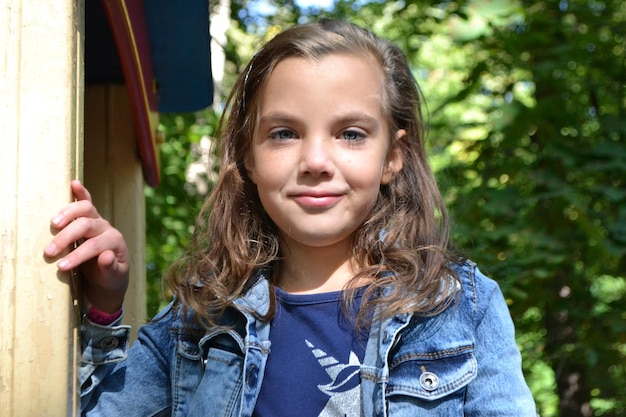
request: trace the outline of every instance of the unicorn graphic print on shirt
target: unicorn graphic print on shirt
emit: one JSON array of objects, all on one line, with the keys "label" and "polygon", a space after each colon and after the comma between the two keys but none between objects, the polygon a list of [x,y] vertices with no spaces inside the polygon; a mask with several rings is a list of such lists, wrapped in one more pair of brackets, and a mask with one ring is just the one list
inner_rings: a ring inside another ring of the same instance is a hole
[{"label": "unicorn graphic print on shirt", "polygon": [[306,339],[306,343],[320,364],[325,370],[331,380],[328,384],[317,386],[321,391],[330,397],[325,407],[319,415],[319,417],[352,416],[358,416],[359,414],[361,395],[359,386],[360,384],[359,372],[361,364],[356,354],[350,352],[349,364],[341,364],[333,357],[328,355],[322,350],[317,348],[310,342]]}]

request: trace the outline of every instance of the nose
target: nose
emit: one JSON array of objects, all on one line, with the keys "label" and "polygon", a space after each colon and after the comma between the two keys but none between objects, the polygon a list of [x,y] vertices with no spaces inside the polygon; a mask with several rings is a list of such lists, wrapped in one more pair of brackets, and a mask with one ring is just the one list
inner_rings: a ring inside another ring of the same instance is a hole
[{"label": "nose", "polygon": [[300,173],[304,175],[310,175],[314,177],[327,176],[331,177],[334,173],[333,148],[333,143],[331,138],[326,138],[320,135],[316,135],[310,137],[304,138],[301,143]]}]

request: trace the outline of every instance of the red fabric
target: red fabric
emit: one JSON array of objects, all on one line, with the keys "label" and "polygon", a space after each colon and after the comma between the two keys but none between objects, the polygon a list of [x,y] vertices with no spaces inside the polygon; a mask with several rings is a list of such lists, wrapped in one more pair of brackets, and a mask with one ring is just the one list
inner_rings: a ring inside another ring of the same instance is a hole
[{"label": "red fabric", "polygon": [[86,315],[88,319],[94,323],[101,325],[108,325],[116,321],[122,314],[122,308],[112,314],[107,313],[97,309],[93,306],[90,306],[88,311]]}]

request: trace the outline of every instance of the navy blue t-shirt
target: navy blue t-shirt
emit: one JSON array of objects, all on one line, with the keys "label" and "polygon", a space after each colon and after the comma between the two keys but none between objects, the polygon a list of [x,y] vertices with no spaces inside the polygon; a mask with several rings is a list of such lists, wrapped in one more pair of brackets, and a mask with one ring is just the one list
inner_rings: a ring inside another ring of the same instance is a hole
[{"label": "navy blue t-shirt", "polygon": [[[255,417],[293,416],[304,417],[335,416],[359,416],[361,402],[359,369],[362,362],[368,335],[363,331],[357,334],[353,317],[342,312],[342,292],[296,295],[276,289],[277,306],[276,315],[272,321],[270,334],[271,348],[261,389],[254,413]],[[355,300],[355,308],[360,307],[362,290],[358,290]]]}]

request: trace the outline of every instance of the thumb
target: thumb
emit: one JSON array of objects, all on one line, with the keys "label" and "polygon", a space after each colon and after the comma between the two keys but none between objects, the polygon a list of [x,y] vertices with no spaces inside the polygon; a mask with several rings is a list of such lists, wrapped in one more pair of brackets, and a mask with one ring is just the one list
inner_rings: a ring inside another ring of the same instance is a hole
[{"label": "thumb", "polygon": [[106,289],[112,291],[125,290],[128,284],[128,270],[129,268],[127,264],[120,262],[114,252],[110,250],[106,250],[99,255],[97,261],[97,266],[100,272],[102,279],[101,286]]}]

